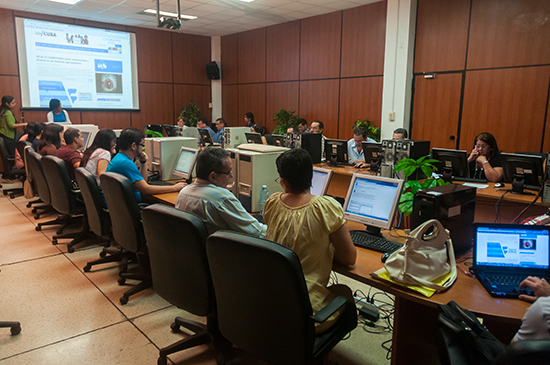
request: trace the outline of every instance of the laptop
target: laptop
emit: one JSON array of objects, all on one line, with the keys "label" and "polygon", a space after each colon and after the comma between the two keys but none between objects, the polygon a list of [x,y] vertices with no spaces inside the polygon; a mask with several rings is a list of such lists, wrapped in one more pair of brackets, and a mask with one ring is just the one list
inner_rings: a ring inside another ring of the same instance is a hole
[{"label": "laptop", "polygon": [[516,298],[521,294],[534,295],[530,289],[520,291],[519,284],[528,276],[535,276],[541,278],[548,278],[550,271],[550,227],[541,225],[494,224],[486,223],[475,223],[474,228],[473,257],[473,264],[472,268],[477,278],[491,296],[496,297]]}]

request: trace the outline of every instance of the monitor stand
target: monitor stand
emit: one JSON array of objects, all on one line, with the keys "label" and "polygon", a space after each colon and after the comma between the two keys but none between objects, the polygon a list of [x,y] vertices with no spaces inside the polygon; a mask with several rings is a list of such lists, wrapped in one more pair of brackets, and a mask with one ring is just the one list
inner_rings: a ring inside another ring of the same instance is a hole
[{"label": "monitor stand", "polygon": [[511,193],[515,194],[526,195],[535,195],[535,194],[528,192],[526,192],[523,190],[525,178],[523,174],[519,174],[515,173],[513,179]]},{"label": "monitor stand", "polygon": [[381,230],[379,227],[371,226],[365,224],[365,232],[371,235],[379,237],[383,237]]},{"label": "monitor stand", "polygon": [[338,161],[337,155],[332,155],[331,153],[329,161],[327,162],[329,162],[329,166],[336,167],[338,166],[338,162],[337,159]]},{"label": "monitor stand", "polygon": [[443,170],[442,179],[446,182],[452,183],[452,167],[444,167]]}]

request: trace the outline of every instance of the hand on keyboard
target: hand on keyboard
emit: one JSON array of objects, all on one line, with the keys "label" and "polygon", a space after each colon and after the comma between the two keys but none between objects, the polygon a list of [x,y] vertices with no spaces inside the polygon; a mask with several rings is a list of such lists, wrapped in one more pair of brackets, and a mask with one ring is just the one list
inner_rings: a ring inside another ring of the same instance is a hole
[{"label": "hand on keyboard", "polygon": [[519,285],[520,289],[529,288],[533,290],[535,296],[521,294],[518,298],[529,302],[533,302],[540,297],[550,296],[550,285],[545,279],[541,279],[537,277],[533,277],[529,276]]}]

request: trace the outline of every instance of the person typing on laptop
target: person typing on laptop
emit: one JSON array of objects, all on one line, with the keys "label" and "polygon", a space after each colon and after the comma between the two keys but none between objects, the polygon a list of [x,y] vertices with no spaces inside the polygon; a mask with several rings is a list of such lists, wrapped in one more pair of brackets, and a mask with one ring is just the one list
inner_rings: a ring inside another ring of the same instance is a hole
[{"label": "person typing on laptop", "polygon": [[534,292],[534,296],[522,294],[518,298],[533,303],[527,310],[522,320],[522,324],[512,341],[529,340],[550,340],[550,284],[544,279],[528,276],[520,285],[520,289],[529,288]]}]

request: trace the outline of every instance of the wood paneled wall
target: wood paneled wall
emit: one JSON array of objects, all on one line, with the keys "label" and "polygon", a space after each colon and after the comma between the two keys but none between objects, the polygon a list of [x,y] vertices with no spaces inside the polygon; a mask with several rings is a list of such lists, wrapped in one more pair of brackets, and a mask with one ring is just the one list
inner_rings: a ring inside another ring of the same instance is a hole
[{"label": "wood paneled wall", "polygon": [[[548,108],[550,85],[550,21],[550,3],[545,0],[458,0],[447,2],[436,0],[419,0],[415,54],[415,83],[412,124],[412,138],[432,140],[432,147],[457,148],[471,150],[475,136],[482,132],[489,132],[495,135],[500,149],[506,152],[526,151],[547,153],[550,149],[550,130],[548,122]],[[437,73],[434,79],[425,79],[422,73]],[[453,135],[457,136],[455,140],[448,139]]]},{"label": "wood paneled wall", "polygon": [[[210,60],[210,37],[192,35],[170,31],[111,24],[25,12],[0,9],[0,33],[2,37],[0,44],[0,88],[2,95],[8,94],[15,97],[18,105],[21,105],[21,98],[15,39],[15,31],[14,16],[23,17],[118,30],[134,32],[136,36],[140,108],[138,112],[122,111],[88,111],[84,112],[69,110],[72,123],[96,124],[101,128],[118,129],[133,126],[142,129],[147,124],[173,124],[182,107],[192,101],[197,103],[203,115],[211,120],[211,110],[208,105],[211,101],[210,81],[206,75],[205,66]],[[25,111],[25,121],[45,121],[47,111]],[[19,121],[22,114],[18,107],[13,113]]]},{"label": "wood paneled wall", "polygon": [[256,122],[266,126],[270,132],[276,127],[273,117],[281,109],[294,111],[310,123],[317,119],[324,123],[326,137],[348,139],[352,137],[351,125],[358,119],[369,118],[375,125],[380,126],[386,19],[386,0],[363,6],[222,37],[222,84],[223,115],[229,126],[242,126],[245,112],[254,112]]}]

